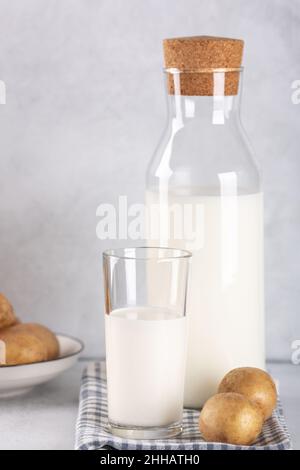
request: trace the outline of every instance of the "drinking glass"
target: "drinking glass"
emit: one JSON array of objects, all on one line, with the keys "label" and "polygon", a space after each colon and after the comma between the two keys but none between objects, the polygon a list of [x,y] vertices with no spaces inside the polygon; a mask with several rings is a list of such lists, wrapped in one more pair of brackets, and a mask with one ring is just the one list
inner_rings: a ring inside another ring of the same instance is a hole
[{"label": "drinking glass", "polygon": [[182,421],[187,332],[186,317],[186,298],[190,252],[178,249],[154,247],[141,247],[107,250],[103,254],[105,301],[105,326],[108,404],[108,425],[112,433],[122,437],[138,439],[153,439],[170,437],[179,434],[182,429]]}]

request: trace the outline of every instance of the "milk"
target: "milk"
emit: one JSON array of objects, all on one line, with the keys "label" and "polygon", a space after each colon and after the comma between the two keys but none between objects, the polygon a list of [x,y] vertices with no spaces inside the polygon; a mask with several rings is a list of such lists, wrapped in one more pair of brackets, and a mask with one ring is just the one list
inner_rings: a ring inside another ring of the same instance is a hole
[{"label": "milk", "polygon": [[[189,333],[185,387],[185,406],[199,408],[212,394],[216,393],[218,384],[222,378],[230,369],[242,366],[265,367],[264,337],[263,277],[263,201],[261,193],[238,195],[208,196],[190,195],[183,193],[160,198],[156,192],[148,192],[146,197],[148,209],[160,203],[160,215],[151,219],[148,241],[149,245],[168,246],[191,250],[193,254],[190,270],[187,305],[188,329]],[[152,289],[163,289],[163,283],[152,280]],[[187,217],[179,219],[180,209]],[[170,211],[173,215],[173,221],[170,225]],[[165,233],[168,224],[169,233]]]},{"label": "milk", "polygon": [[106,354],[108,397],[108,415],[111,423],[127,426],[141,426],[148,427],[169,425],[181,421],[182,416],[186,351],[186,318],[169,311],[149,307],[136,307],[115,310],[105,317],[106,339]]}]

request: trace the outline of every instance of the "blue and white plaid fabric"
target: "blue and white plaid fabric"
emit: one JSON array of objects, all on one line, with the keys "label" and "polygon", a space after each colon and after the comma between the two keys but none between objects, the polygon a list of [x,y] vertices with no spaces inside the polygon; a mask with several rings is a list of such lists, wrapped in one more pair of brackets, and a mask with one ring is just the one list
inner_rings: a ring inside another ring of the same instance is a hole
[{"label": "blue and white plaid fabric", "polygon": [[79,411],[76,427],[76,438],[75,449],[82,450],[92,450],[110,448],[122,450],[217,450],[280,450],[292,448],[291,441],[284,418],[280,401],[272,416],[264,425],[263,431],[253,446],[238,446],[204,441],[198,429],[199,410],[184,410],[183,423],[184,429],[181,435],[175,438],[163,440],[135,440],[120,438],[113,435],[106,430],[107,422],[107,397],[105,363],[93,362],[84,371],[81,385]]}]

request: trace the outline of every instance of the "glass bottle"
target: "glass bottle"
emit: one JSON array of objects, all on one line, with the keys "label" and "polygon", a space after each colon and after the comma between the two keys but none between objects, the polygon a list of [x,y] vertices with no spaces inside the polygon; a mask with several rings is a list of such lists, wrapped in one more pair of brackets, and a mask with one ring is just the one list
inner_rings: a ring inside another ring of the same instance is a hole
[{"label": "glass bottle", "polygon": [[169,67],[164,70],[166,85],[168,109],[167,125],[147,172],[146,204],[150,218],[147,235],[149,244],[190,250],[193,254],[190,272],[187,302],[187,314],[189,325],[187,368],[185,384],[185,406],[200,408],[212,394],[216,393],[219,382],[228,371],[236,367],[248,366],[265,368],[264,329],[263,244],[263,196],[259,174],[253,159],[253,155],[240,120],[240,99],[243,73],[241,67],[224,67],[221,60],[221,67],[198,67],[193,69]]}]

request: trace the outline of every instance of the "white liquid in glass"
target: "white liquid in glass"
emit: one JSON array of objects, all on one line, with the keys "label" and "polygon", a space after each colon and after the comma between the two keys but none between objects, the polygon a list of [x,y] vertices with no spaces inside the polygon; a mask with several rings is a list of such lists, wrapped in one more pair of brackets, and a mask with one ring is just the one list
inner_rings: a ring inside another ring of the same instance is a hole
[{"label": "white liquid in glass", "polygon": [[182,416],[184,385],[186,337],[186,318],[178,316],[172,312],[149,307],[136,307],[115,310],[105,317],[106,339],[106,353],[109,421],[115,424],[130,426],[164,426],[181,421]]}]

